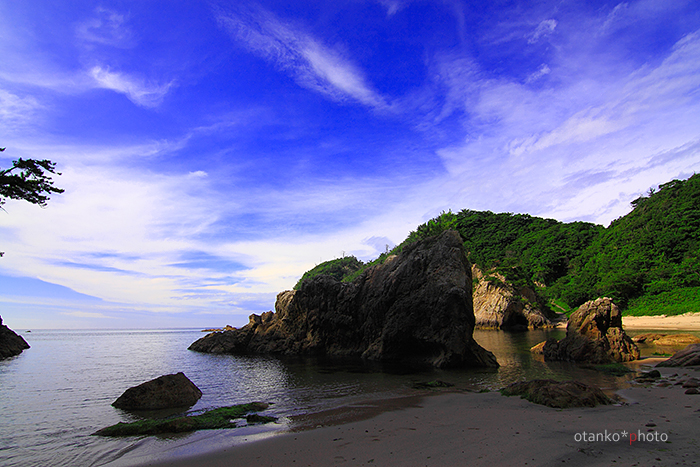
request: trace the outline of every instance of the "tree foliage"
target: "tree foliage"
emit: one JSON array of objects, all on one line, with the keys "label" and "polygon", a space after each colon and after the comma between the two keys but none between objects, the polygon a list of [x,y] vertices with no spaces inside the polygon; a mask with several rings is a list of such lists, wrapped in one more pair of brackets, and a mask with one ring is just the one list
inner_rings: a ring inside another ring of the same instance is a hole
[{"label": "tree foliage", "polygon": [[[50,194],[55,193],[59,194],[65,191],[54,186],[50,174],[62,175],[55,170],[55,163],[48,160],[20,159],[13,161],[12,167],[5,169],[0,169],[0,207],[5,204],[7,199],[24,200],[43,207],[47,204]],[[1,153],[6,148],[0,148]]]}]

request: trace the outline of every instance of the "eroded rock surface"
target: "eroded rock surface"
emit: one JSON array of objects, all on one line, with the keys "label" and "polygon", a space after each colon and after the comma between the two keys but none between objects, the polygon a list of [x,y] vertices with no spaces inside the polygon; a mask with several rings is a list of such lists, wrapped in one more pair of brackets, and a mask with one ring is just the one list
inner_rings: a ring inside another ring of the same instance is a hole
[{"label": "eroded rock surface", "polygon": [[692,344],[700,343],[700,338],[691,334],[682,333],[672,334],[646,333],[648,334],[642,334],[632,337],[632,340],[637,343],[653,344],[659,346],[672,346]]},{"label": "eroded rock surface", "polygon": [[210,334],[192,344],[189,349],[203,352],[241,354],[256,353],[357,357],[377,361],[394,361],[415,364],[427,364],[439,367],[498,367],[495,356],[478,345],[473,338],[474,320],[471,291],[471,267],[465,253],[460,235],[455,231],[447,231],[439,236],[426,239],[407,246],[400,256],[389,257],[384,263],[370,268],[351,283],[340,282],[328,276],[318,276],[304,282],[298,290],[282,292],[277,297],[275,311],[251,316],[249,323],[240,329]]},{"label": "eroded rock surface", "polygon": [[582,304],[570,317],[567,326],[567,334],[565,338],[559,341],[555,339],[548,339],[543,347],[544,360],[549,361],[570,361],[600,364],[632,361],[639,358],[639,350],[637,346],[623,331],[621,314],[618,308],[610,298],[599,298]]},{"label": "eroded rock surface", "polygon": [[696,366],[700,365],[700,344],[691,344],[679,351],[666,361],[658,363],[656,366],[663,367],[675,367]]},{"label": "eroded rock surface", "polygon": [[192,406],[201,398],[202,394],[201,390],[181,372],[175,374],[165,375],[126,390],[112,405],[115,407],[127,410],[154,410]]},{"label": "eroded rock surface", "polygon": [[2,323],[2,319],[0,316],[0,360],[12,357],[20,354],[24,350],[30,348],[30,347],[24,339]]},{"label": "eroded rock surface", "polygon": [[506,396],[518,395],[534,403],[556,408],[587,407],[612,404],[612,400],[605,395],[600,389],[577,381],[558,381],[545,379],[543,380],[534,380],[514,383],[501,390],[502,394]]},{"label": "eroded rock surface", "polygon": [[532,289],[525,287],[519,289],[508,283],[503,275],[493,272],[486,275],[478,266],[472,265],[472,275],[475,282],[473,296],[475,323],[477,328],[511,329],[518,328],[536,328],[552,326],[553,314],[539,304],[536,294]]}]

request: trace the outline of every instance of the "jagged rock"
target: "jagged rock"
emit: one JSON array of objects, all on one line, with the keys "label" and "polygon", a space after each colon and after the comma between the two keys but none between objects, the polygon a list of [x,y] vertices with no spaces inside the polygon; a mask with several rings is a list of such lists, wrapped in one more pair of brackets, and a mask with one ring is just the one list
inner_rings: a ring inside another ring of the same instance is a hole
[{"label": "jagged rock", "polygon": [[700,343],[700,338],[691,334],[665,334],[649,333],[635,336],[632,339],[634,342],[652,344],[659,346],[674,346],[692,344]]},{"label": "jagged rock", "polygon": [[2,319],[0,316],[0,360],[12,357],[20,354],[24,350],[30,348],[30,347],[24,339],[2,323]]},{"label": "jagged rock", "polygon": [[547,341],[543,341],[530,348],[530,352],[531,352],[538,355],[543,355],[544,353],[543,349]]},{"label": "jagged rock", "polygon": [[666,361],[658,363],[656,366],[663,367],[680,367],[700,365],[700,344],[691,344],[679,351]]},{"label": "jagged rock", "polygon": [[560,341],[552,338],[547,340],[543,349],[545,361],[570,361],[600,364],[631,361],[639,358],[639,349],[623,331],[620,311],[610,298],[600,298],[583,304],[569,318],[566,337]]},{"label": "jagged rock", "polygon": [[525,287],[518,290],[511,284],[507,283],[503,275],[493,272],[486,275],[478,266],[472,265],[472,275],[475,281],[473,296],[475,323],[476,328],[507,329],[520,328],[532,328],[549,327],[553,325],[552,321],[553,315],[548,309],[539,305],[537,296],[532,289]]},{"label": "jagged rock", "polygon": [[181,372],[175,374],[165,375],[126,390],[112,405],[115,407],[127,410],[154,410],[192,406],[202,397],[202,391]]},{"label": "jagged rock", "polygon": [[545,380],[534,380],[514,383],[502,389],[501,393],[506,396],[518,395],[534,403],[556,408],[587,407],[594,407],[598,405],[607,405],[612,403],[612,400],[605,395],[599,388],[593,387],[577,381],[565,381],[561,382],[547,379]]},{"label": "jagged rock", "polygon": [[401,255],[389,257],[383,264],[369,268],[351,283],[340,282],[328,276],[317,276],[303,282],[298,290],[281,292],[277,297],[275,311],[251,316],[249,324],[237,330],[209,334],[191,345],[189,349],[203,352],[241,354],[252,353],[361,357],[368,360],[401,362],[413,364],[428,364],[438,367],[498,367],[495,356],[478,345],[473,338],[474,320],[471,291],[471,268],[466,256],[460,235],[455,231],[447,231],[439,236],[428,238],[405,247]]}]

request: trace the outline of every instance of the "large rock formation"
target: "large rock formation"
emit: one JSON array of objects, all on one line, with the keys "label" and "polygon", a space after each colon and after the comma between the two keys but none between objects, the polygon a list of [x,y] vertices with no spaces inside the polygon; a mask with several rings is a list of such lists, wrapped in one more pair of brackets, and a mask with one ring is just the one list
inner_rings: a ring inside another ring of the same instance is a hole
[{"label": "large rock formation", "polygon": [[428,364],[438,367],[498,367],[495,356],[478,345],[473,339],[474,319],[472,305],[470,264],[466,257],[460,235],[454,231],[447,232],[407,246],[400,256],[389,257],[383,264],[372,267],[351,283],[340,282],[328,276],[318,276],[304,282],[298,290],[279,293],[275,307],[276,313],[268,312],[261,315],[251,315],[249,323],[241,329],[210,334],[192,344],[189,349],[204,352],[240,354],[253,353],[361,357],[368,360],[401,362],[413,364]]},{"label": "large rock formation", "polygon": [[30,348],[30,347],[24,339],[6,326],[7,325],[2,324],[2,319],[0,316],[0,360],[1,360],[18,355],[24,350]]},{"label": "large rock formation", "polygon": [[548,339],[544,345],[543,352],[545,361],[566,361],[583,362],[600,364],[631,361],[639,358],[639,349],[625,333],[622,328],[622,319],[620,311],[610,298],[598,298],[598,299],[584,303],[569,318],[566,337],[560,341],[553,339]]},{"label": "large rock formation", "polygon": [[129,410],[154,410],[192,406],[202,397],[202,391],[181,372],[175,374],[165,375],[126,390],[112,405],[118,408]]},{"label": "large rock formation", "polygon": [[521,328],[536,328],[553,326],[549,310],[539,305],[537,296],[533,290],[527,287],[523,287],[519,289],[508,283],[503,275],[493,272],[486,275],[478,266],[472,265],[472,274],[475,283],[473,293],[473,302],[476,328],[508,329]]}]

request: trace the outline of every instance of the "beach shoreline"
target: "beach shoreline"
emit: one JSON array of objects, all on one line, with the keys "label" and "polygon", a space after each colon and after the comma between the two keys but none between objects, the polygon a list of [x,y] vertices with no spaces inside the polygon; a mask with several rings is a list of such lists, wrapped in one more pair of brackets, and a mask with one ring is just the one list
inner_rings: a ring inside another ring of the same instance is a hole
[{"label": "beach shoreline", "polygon": [[[691,465],[697,453],[697,425],[700,420],[700,395],[688,395],[679,384],[666,387],[635,387],[617,392],[628,402],[618,406],[600,406],[593,408],[556,409],[531,403],[517,397],[506,397],[495,391],[485,393],[445,392],[415,400],[403,407],[399,405],[369,418],[307,430],[287,432],[261,440],[194,457],[142,463],[142,467],[218,467],[234,465],[276,466],[289,465],[320,466],[335,465],[428,466],[471,465],[548,465],[567,463],[578,465]],[[664,378],[676,374],[681,378],[700,375],[699,369],[662,368]]]},{"label": "beach shoreline", "polygon": [[664,315],[654,316],[623,316],[623,329],[636,330],[643,330],[647,329],[677,331],[700,331],[700,312],[688,313],[682,315],[668,316]]}]

